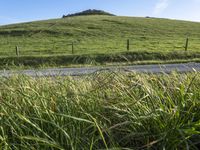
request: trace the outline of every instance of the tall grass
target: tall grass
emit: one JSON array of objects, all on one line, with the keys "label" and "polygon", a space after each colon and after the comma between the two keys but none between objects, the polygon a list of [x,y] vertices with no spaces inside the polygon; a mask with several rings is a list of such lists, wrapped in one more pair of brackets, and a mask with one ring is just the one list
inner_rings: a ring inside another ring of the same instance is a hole
[{"label": "tall grass", "polygon": [[167,149],[171,150],[176,149],[197,149],[200,145],[200,73],[184,74],[179,74],[173,73],[169,75],[158,75],[136,74],[132,73],[128,74],[112,73],[97,73],[93,75],[81,77],[49,78],[32,78],[24,76],[8,78],[10,79],[1,78],[0,82],[0,149],[70,149],[74,150],[81,149],[157,149]]}]

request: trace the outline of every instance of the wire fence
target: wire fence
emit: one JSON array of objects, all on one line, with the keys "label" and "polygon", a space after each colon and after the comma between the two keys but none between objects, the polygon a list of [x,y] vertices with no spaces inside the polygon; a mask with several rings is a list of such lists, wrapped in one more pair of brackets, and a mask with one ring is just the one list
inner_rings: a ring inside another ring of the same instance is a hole
[{"label": "wire fence", "polygon": [[65,55],[84,54],[110,53],[130,51],[188,51],[200,51],[200,40],[197,38],[188,37],[178,38],[174,37],[158,38],[150,36],[138,36],[138,37],[114,39],[96,40],[71,40],[59,39],[61,40],[42,39],[32,38],[34,39],[26,38],[21,38],[12,40],[8,38],[0,39],[0,56],[20,56],[41,55],[60,55],[67,54]]}]

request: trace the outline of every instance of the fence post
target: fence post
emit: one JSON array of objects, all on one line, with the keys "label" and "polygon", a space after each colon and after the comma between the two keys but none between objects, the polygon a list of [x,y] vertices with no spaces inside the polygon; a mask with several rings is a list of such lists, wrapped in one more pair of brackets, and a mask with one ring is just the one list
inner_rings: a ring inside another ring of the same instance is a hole
[{"label": "fence post", "polygon": [[130,42],[128,38],[127,43],[127,51],[131,50],[130,49]]},{"label": "fence post", "polygon": [[186,52],[188,50],[189,38],[186,38],[185,49]]},{"label": "fence post", "polygon": [[16,55],[19,56],[19,48],[20,47],[16,46]]},{"label": "fence post", "polygon": [[72,41],[72,54],[74,54],[74,43]]}]

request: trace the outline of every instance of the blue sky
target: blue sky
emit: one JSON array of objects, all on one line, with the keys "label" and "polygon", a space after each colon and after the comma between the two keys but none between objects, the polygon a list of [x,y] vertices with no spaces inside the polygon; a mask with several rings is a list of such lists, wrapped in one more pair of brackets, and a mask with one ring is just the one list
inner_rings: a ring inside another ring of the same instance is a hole
[{"label": "blue sky", "polygon": [[200,0],[0,0],[0,25],[7,24],[22,22],[32,21],[37,20],[41,20],[54,18],[58,18],[65,14],[77,12],[87,9],[99,9],[107,11],[113,13],[117,15],[126,16],[139,16],[143,17],[147,16],[167,18],[186,20],[196,21],[200,21]]}]

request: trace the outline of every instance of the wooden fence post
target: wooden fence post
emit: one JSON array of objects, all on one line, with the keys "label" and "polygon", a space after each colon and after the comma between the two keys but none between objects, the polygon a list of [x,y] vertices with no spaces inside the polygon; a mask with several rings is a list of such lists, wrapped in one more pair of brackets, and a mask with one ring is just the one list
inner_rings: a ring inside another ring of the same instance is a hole
[{"label": "wooden fence post", "polygon": [[130,42],[128,38],[127,43],[127,51],[131,50],[130,49]]},{"label": "wooden fence post", "polygon": [[188,50],[189,38],[186,38],[185,49],[186,52]]},{"label": "wooden fence post", "polygon": [[16,55],[19,56],[19,48],[20,47],[16,46]]},{"label": "wooden fence post", "polygon": [[72,54],[74,54],[74,43],[72,41]]}]

